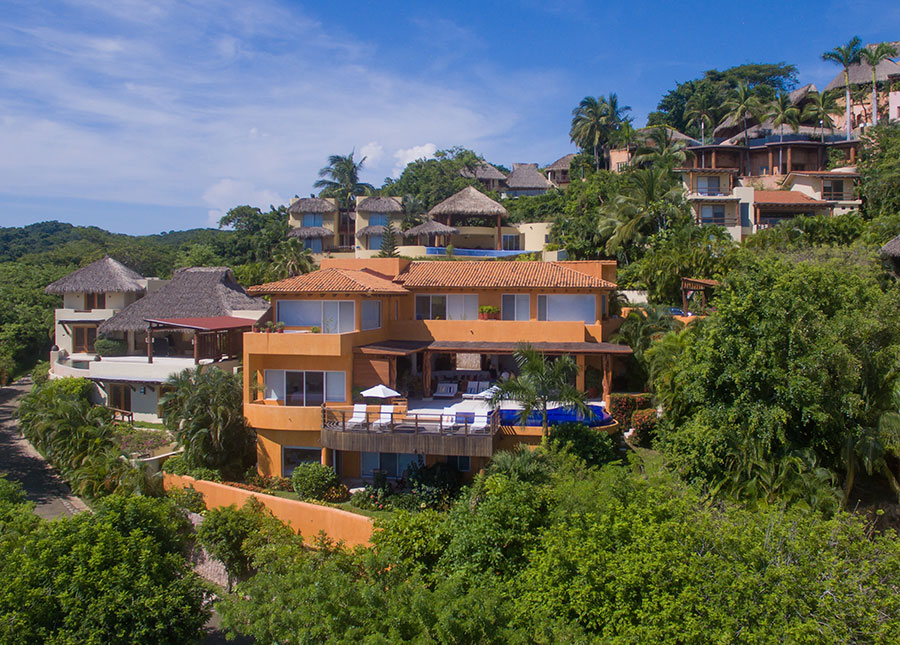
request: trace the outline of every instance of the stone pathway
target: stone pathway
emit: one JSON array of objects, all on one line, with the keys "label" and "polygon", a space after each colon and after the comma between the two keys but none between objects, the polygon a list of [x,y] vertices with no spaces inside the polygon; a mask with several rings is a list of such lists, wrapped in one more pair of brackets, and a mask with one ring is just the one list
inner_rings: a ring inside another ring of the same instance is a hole
[{"label": "stone pathway", "polygon": [[89,509],[83,501],[72,494],[68,486],[57,473],[19,432],[13,412],[18,406],[20,398],[32,388],[31,378],[24,378],[9,386],[0,388],[0,473],[6,474],[9,479],[19,481],[23,486],[29,500],[36,504],[35,513],[45,519],[53,519],[64,516],[70,516]]}]

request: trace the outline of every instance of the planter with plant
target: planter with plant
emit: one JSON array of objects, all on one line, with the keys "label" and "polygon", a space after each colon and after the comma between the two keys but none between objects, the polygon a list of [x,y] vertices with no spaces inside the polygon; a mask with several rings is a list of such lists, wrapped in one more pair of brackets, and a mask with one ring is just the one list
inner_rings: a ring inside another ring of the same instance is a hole
[{"label": "planter with plant", "polygon": [[499,320],[501,311],[498,307],[488,305],[484,305],[479,307],[479,320]]},{"label": "planter with plant", "polygon": [[268,321],[266,324],[266,333],[273,333],[273,332],[275,328],[275,323],[272,321]]},{"label": "planter with plant", "polygon": [[312,326],[314,327],[311,327],[310,332],[316,334],[321,333],[321,331],[320,327],[316,326]]},{"label": "planter with plant", "polygon": [[278,333],[282,333],[284,332],[285,324],[283,321],[278,321],[275,325],[275,331]]}]

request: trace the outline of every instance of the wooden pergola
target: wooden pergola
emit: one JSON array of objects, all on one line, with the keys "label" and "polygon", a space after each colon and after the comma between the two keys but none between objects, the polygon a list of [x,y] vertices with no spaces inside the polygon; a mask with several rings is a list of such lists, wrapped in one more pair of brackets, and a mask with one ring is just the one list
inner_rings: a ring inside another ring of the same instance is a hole
[{"label": "wooden pergola", "polygon": [[707,279],[687,278],[682,277],[681,280],[682,304],[682,309],[686,314],[688,310],[688,300],[690,292],[698,291],[701,293],[702,311],[706,310],[708,296],[707,291],[715,287],[719,286],[719,281]]},{"label": "wooden pergola", "polygon": [[255,320],[226,316],[197,318],[147,319],[147,348],[148,362],[153,363],[153,332],[194,332],[193,355],[195,365],[199,363],[201,359],[224,360],[240,359],[242,354],[242,345],[243,333],[250,330]]}]

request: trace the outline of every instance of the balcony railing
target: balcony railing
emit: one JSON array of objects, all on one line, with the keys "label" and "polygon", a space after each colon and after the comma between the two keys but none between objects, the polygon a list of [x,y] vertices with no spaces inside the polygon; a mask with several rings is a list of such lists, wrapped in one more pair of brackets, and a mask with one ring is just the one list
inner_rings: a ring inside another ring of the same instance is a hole
[{"label": "balcony railing", "polygon": [[694,189],[694,194],[702,196],[707,196],[711,197],[718,196],[726,196],[726,194],[721,187],[698,187]]},{"label": "balcony railing", "polygon": [[447,414],[437,410],[432,413],[410,413],[403,412],[383,413],[374,411],[354,416],[352,409],[324,408],[322,412],[322,425],[321,442],[324,447],[344,451],[413,453],[489,457],[493,454],[495,439],[500,429],[500,416],[495,410],[486,415],[467,412]]}]

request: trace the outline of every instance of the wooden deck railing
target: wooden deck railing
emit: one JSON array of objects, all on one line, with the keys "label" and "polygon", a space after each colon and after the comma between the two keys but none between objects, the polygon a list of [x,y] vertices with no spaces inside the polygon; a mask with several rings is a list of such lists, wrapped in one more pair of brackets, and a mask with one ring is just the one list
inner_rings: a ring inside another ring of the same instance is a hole
[{"label": "wooden deck railing", "polygon": [[354,418],[353,408],[322,407],[322,427],[332,430],[339,430],[344,432],[426,434],[477,436],[494,436],[500,428],[500,411],[494,410],[487,413],[487,425],[475,426],[475,417],[484,417],[485,415],[472,412],[456,412],[454,423],[448,424],[445,417],[450,416],[438,411],[431,413],[392,412],[389,416],[377,411],[367,411],[362,418]]}]

